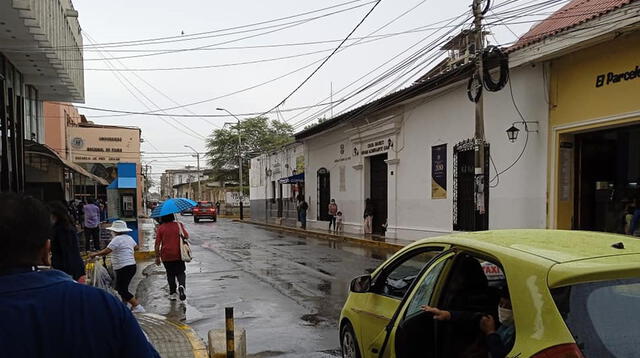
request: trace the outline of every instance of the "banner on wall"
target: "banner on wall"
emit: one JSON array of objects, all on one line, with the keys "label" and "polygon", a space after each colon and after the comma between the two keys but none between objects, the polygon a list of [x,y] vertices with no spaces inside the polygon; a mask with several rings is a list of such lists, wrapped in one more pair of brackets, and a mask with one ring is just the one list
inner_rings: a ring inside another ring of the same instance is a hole
[{"label": "banner on wall", "polygon": [[441,144],[443,145],[432,146],[432,166],[431,170],[432,182],[432,188],[431,195],[432,199],[445,199],[447,196],[447,144]]}]

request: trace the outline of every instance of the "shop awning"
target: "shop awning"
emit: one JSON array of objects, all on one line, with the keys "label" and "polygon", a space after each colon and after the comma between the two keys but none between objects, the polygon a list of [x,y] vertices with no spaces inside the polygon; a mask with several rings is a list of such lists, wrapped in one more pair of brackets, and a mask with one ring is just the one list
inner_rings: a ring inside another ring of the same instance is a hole
[{"label": "shop awning", "polygon": [[299,173],[301,174],[298,174],[283,178],[279,179],[278,182],[280,184],[293,184],[304,183],[304,173]]},{"label": "shop awning", "polygon": [[137,187],[136,164],[134,163],[118,163],[118,177],[106,188],[111,189],[134,189]]},{"label": "shop awning", "polygon": [[100,185],[109,185],[109,183],[104,179],[92,174],[88,171],[77,164],[63,158],[55,151],[51,148],[44,144],[42,144],[29,140],[25,140],[24,149],[25,147],[25,154],[35,154],[48,156],[56,161],[61,165],[79,174],[80,175],[84,176]]}]

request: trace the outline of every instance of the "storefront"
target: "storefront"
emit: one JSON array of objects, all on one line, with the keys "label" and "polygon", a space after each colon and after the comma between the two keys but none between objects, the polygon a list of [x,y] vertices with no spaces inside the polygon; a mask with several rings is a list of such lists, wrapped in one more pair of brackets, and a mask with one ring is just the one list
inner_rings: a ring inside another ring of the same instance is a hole
[{"label": "storefront", "polygon": [[564,56],[550,62],[550,114],[549,223],[551,228],[588,230],[612,232],[624,232],[623,217],[634,201],[640,199],[640,31],[620,35],[614,39]]}]

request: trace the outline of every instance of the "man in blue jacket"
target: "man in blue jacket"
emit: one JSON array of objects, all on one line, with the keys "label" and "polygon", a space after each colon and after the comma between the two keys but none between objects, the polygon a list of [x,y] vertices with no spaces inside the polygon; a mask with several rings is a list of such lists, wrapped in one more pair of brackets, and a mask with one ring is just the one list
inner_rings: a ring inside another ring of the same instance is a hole
[{"label": "man in blue jacket", "polygon": [[155,350],[147,340],[136,320],[128,308],[107,292],[75,282],[66,274],[57,270],[38,270],[40,265],[49,266],[49,238],[51,226],[49,212],[41,202],[33,198],[3,192],[0,196],[0,356],[13,357],[159,357]]}]

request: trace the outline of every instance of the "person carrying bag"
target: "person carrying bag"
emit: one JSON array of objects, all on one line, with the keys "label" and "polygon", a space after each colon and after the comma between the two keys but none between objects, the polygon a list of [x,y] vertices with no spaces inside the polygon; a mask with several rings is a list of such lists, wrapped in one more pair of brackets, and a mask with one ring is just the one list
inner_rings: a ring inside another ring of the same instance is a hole
[{"label": "person carrying bag", "polygon": [[160,224],[157,229],[155,246],[156,258],[155,263],[158,265],[163,264],[165,268],[169,287],[169,299],[174,301],[179,297],[181,301],[186,300],[186,269],[185,262],[190,262],[192,258],[191,250],[188,241],[189,235],[182,223],[176,222],[174,214],[170,214],[160,217]]}]

